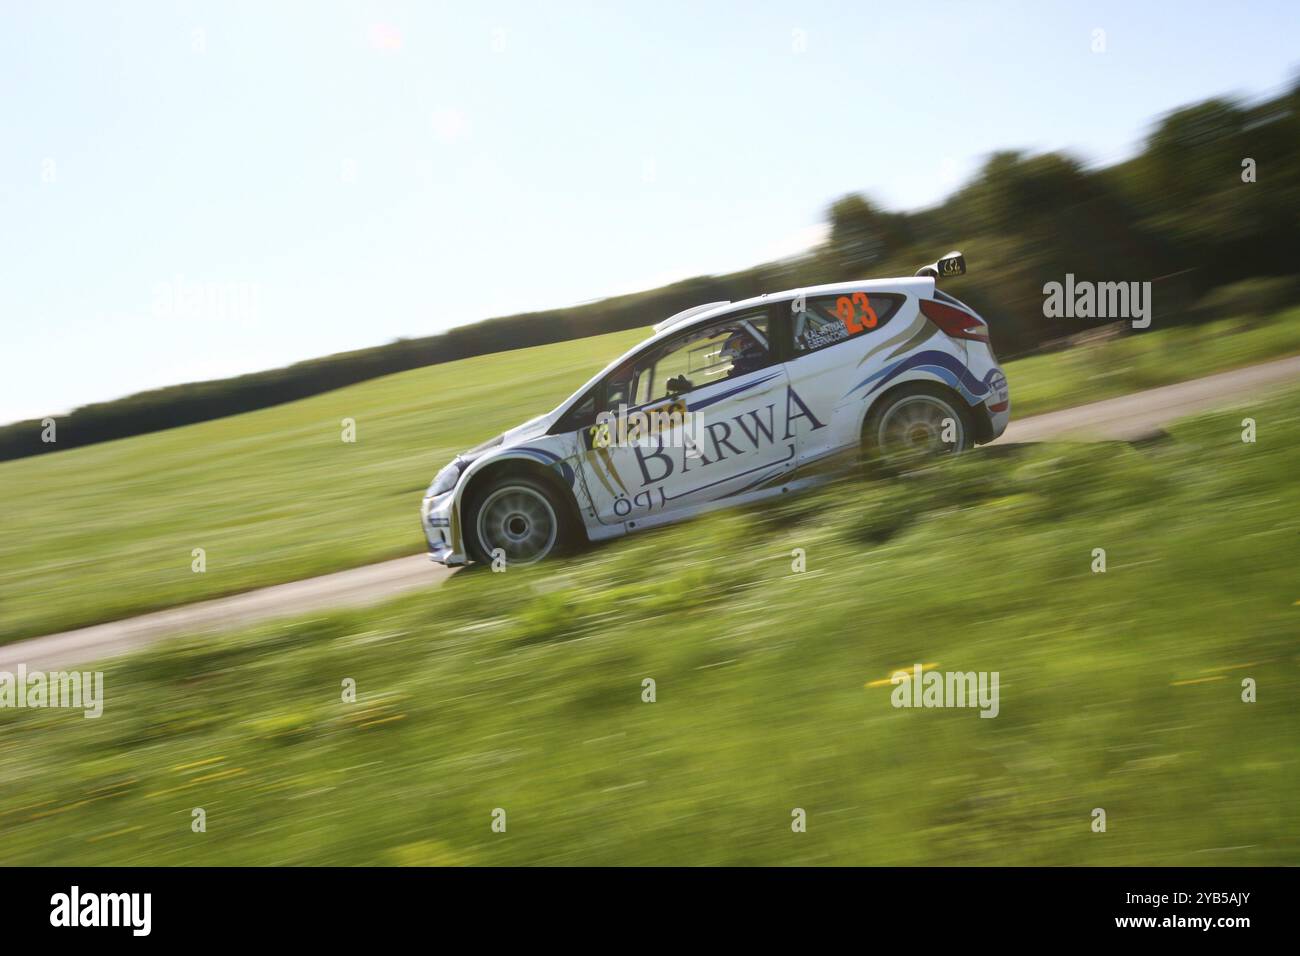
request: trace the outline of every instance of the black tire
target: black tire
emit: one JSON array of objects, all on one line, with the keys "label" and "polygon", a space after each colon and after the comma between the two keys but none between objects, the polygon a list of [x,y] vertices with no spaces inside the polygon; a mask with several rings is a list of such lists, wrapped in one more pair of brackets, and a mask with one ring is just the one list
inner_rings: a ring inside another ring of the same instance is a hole
[{"label": "black tire", "polygon": [[[878,402],[865,420],[862,436],[862,454],[864,463],[873,471],[891,473],[902,471],[941,456],[961,453],[973,447],[975,438],[974,421],[970,408],[957,394],[949,390],[923,383],[910,383],[893,390]],[[956,441],[944,442],[943,436],[949,417],[953,420]]]},{"label": "black tire", "polygon": [[546,482],[528,475],[506,475],[491,481],[475,493],[465,513],[464,536],[469,556],[473,561],[485,564],[493,562],[495,549],[500,548],[508,566],[533,564],[566,550],[573,539],[571,509]]}]

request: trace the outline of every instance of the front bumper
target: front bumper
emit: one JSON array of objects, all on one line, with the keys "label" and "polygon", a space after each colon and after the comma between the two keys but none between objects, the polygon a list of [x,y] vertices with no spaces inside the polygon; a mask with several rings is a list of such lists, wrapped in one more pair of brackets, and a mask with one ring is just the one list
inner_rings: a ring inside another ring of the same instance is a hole
[{"label": "front bumper", "polygon": [[428,546],[428,553],[431,560],[450,566],[464,565],[467,561],[457,528],[454,491],[436,497],[423,499],[421,510],[421,524]]}]

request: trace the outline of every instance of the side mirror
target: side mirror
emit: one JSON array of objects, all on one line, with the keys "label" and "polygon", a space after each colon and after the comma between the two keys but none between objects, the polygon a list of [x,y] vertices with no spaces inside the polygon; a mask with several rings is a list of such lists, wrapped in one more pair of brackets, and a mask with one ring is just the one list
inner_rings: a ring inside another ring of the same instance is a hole
[{"label": "side mirror", "polygon": [[693,390],[695,386],[684,376],[676,376],[668,380],[666,386],[669,396],[675,397]]}]

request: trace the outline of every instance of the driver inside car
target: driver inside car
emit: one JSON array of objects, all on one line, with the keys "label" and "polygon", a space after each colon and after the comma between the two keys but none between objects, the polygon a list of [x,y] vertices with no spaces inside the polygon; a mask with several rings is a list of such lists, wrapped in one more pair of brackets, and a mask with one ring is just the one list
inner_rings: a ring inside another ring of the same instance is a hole
[{"label": "driver inside car", "polygon": [[761,368],[765,363],[765,348],[754,338],[752,334],[742,327],[735,330],[726,340],[721,350],[721,357],[732,364],[726,378],[731,379]]}]

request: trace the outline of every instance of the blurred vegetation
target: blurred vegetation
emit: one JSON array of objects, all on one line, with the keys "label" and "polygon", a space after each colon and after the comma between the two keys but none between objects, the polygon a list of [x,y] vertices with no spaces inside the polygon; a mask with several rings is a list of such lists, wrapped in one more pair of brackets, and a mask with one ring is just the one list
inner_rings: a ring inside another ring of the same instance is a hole
[{"label": "blurred vegetation", "polygon": [[[1284,95],[1254,105],[1218,98],[1172,112],[1157,123],[1140,154],[1125,163],[1094,170],[1063,154],[1028,155],[1013,151],[993,154],[973,180],[937,207],[912,213],[885,212],[861,194],[844,197],[830,206],[828,241],[810,255],[720,276],[697,277],[654,290],[567,308],[490,319],[435,335],[344,353],[230,379],[173,386],[77,409],[60,419],[58,444],[42,443],[40,422],[32,420],[0,428],[0,460],[40,454],[268,407],[392,373],[473,356],[646,326],[689,306],[825,282],[910,274],[953,247],[965,250],[972,273],[950,288],[993,322],[995,343],[1002,358],[1019,356],[1087,326],[1084,320],[1044,321],[1042,285],[1072,272],[1079,281],[1153,281],[1156,327],[1217,317],[1232,301],[1201,307],[1209,290],[1253,277],[1296,276],[1295,248],[1300,236],[1300,83]],[[1258,181],[1242,182],[1242,162],[1254,159]]]},{"label": "blurred vegetation", "polygon": [[1201,300],[1200,307],[1207,315],[1230,315],[1250,319],[1259,319],[1293,306],[1297,301],[1297,281],[1290,277],[1259,277],[1228,284],[1211,291]]},{"label": "blurred vegetation", "polygon": [[[1297,650],[1300,542],[1300,393],[1183,423],[1159,444],[994,446],[888,483],[854,482],[629,538],[541,568],[464,572],[440,588],[359,612],[323,613],[220,637],[182,640],[106,664],[104,717],[93,721],[71,711],[0,709],[0,825],[8,864],[571,864],[1288,865],[1300,858]],[[1000,716],[982,720],[975,709],[894,709],[884,678],[916,663],[1000,674]],[[1241,441],[1242,415],[1257,419],[1258,442]],[[193,807],[205,808],[207,833],[190,832]],[[1258,682],[1258,703],[1241,702],[1245,677]],[[807,833],[791,832],[792,809],[807,811]],[[1092,573],[1094,547],[1107,550],[1107,572]],[[1090,830],[1095,807],[1107,811],[1107,833]],[[496,807],[507,813],[507,833],[489,829]],[[792,549],[806,551],[807,571],[792,571]],[[340,700],[346,678],[356,680],[356,703]],[[641,702],[645,678],[656,681],[656,702]]]},{"label": "blurred vegetation", "polygon": [[[560,402],[606,362],[645,334],[636,330],[477,358],[390,376],[275,408],[47,456],[0,463],[0,642],[96,623],[415,553],[424,547],[416,509],[432,475],[457,453]],[[1016,419],[1300,351],[1300,309],[1240,329],[1233,319],[1098,342],[1006,363]],[[357,421],[357,443],[342,443],[340,422],[346,417]],[[191,572],[191,550],[205,548],[207,572]]]}]

